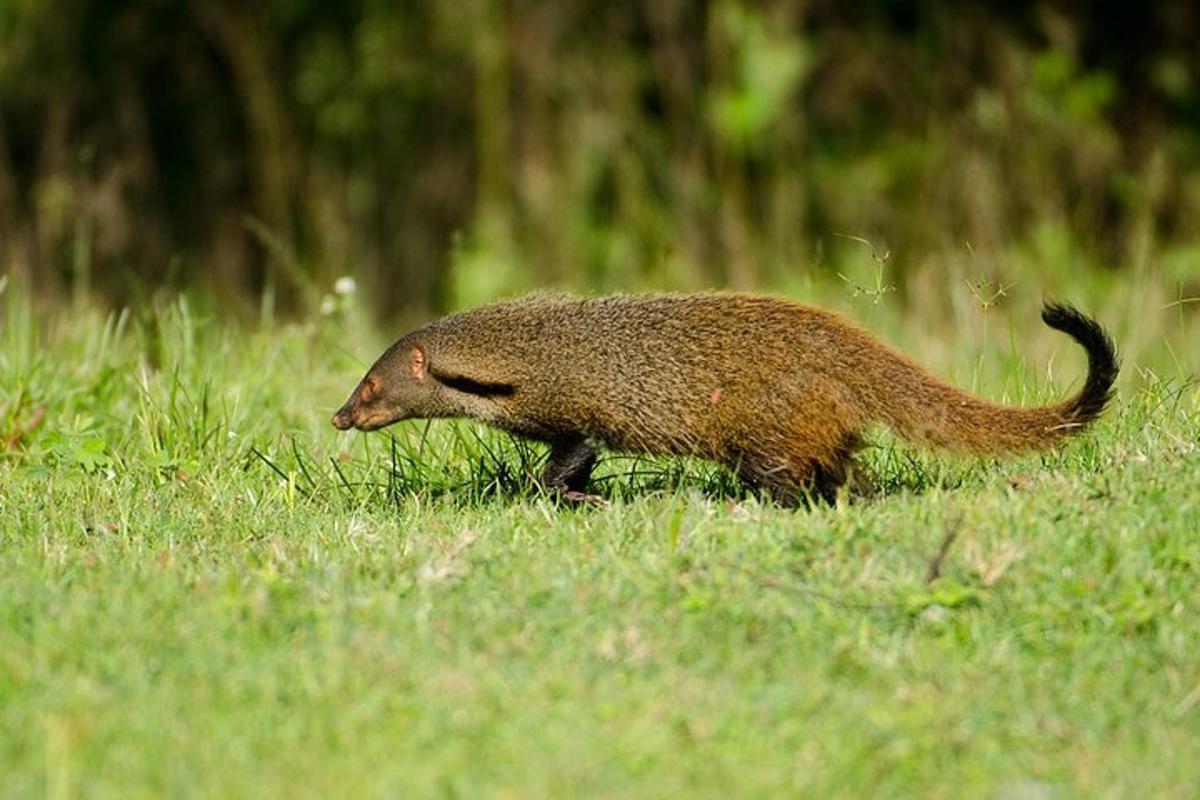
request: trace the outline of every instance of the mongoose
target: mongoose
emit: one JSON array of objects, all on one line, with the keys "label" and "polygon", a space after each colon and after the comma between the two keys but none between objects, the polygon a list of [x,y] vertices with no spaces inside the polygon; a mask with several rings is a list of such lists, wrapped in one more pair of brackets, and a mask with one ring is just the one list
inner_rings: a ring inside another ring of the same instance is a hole
[{"label": "mongoose", "polygon": [[600,444],[622,451],[704,457],[727,465],[745,481],[789,505],[812,497],[834,502],[866,425],[883,423],[904,439],[925,446],[981,455],[1044,449],[1079,431],[1101,413],[1110,398],[1118,369],[1113,341],[1098,323],[1068,305],[1045,304],[1042,321],[1074,338],[1088,353],[1088,373],[1081,391],[1068,401],[1037,407],[1007,407],[980,399],[939,380],[917,364],[836,313],[769,296],[718,292],[691,294],[638,294],[589,298],[537,295],[446,316],[401,338],[378,359],[331,421],[336,428],[371,431],[407,418],[470,417],[551,446],[543,477],[545,485],[574,497],[583,496]]}]

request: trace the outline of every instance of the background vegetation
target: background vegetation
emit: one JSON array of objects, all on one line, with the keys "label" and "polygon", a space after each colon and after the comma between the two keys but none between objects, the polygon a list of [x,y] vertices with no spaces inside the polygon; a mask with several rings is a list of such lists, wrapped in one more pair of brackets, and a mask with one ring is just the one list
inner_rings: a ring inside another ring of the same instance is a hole
[{"label": "background vegetation", "polygon": [[553,284],[591,289],[781,285],[814,273],[832,277],[853,245],[834,234],[861,236],[896,255],[895,280],[903,296],[928,273],[922,293],[945,287],[944,275],[978,273],[1007,286],[1013,257],[1127,274],[1149,264],[1194,291],[1200,223],[1200,10],[1185,0],[1150,3],[1012,2],[663,2],[404,2],[288,0],[4,0],[0,5],[0,264],[50,297],[81,289],[129,302],[160,287],[199,286],[254,309],[264,289],[286,307],[312,306],[336,275],[356,275],[381,315],[418,317],[525,287]]}]

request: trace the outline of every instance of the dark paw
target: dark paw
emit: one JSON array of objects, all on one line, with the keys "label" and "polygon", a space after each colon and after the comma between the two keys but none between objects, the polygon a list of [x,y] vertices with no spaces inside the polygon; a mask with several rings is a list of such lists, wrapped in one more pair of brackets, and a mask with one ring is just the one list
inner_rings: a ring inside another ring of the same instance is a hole
[{"label": "dark paw", "polygon": [[610,503],[607,499],[601,496],[572,489],[560,488],[557,490],[561,499],[572,503],[585,504],[595,507],[607,507]]}]

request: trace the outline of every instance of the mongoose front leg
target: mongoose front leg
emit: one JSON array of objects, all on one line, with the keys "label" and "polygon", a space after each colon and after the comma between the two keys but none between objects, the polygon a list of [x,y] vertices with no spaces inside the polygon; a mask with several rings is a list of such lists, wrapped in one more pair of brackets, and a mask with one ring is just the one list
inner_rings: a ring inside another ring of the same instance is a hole
[{"label": "mongoose front leg", "polygon": [[586,494],[585,490],[597,457],[597,447],[595,443],[581,435],[551,441],[551,449],[543,473],[543,483],[548,488],[559,492],[565,499],[595,504],[605,502],[600,496]]}]

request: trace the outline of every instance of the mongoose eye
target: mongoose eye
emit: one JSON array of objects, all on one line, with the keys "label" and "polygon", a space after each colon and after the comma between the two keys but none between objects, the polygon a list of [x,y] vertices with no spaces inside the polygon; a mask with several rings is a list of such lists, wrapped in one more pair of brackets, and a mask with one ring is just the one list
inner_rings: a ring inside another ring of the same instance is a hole
[{"label": "mongoose eye", "polygon": [[363,380],[359,395],[360,402],[369,403],[373,401],[378,391],[378,384],[374,378],[368,378]]}]

